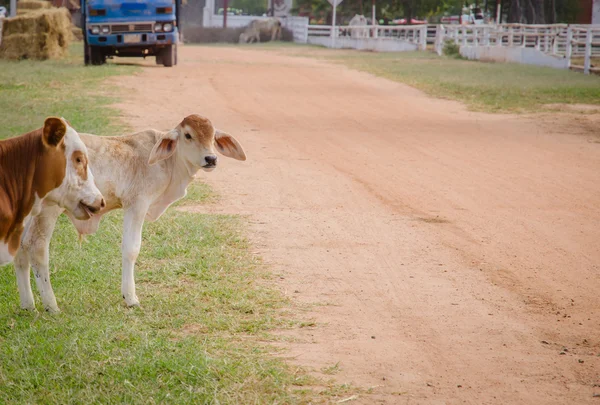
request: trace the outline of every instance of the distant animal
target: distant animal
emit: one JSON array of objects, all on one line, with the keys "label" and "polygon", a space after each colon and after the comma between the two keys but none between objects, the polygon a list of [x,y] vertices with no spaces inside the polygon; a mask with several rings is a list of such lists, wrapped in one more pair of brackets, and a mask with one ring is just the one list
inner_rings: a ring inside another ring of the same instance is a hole
[{"label": "distant animal", "polygon": [[369,36],[369,31],[366,27],[368,24],[367,18],[363,15],[354,14],[356,15],[351,19],[349,23],[349,27],[363,27],[361,28],[351,28],[351,38],[365,38]]},{"label": "distant animal", "polygon": [[[186,195],[186,190],[199,170],[212,171],[217,167],[217,150],[225,156],[244,161],[246,156],[241,146],[233,136],[214,128],[210,120],[198,115],[190,115],[173,129],[167,132],[148,130],[129,135],[110,137],[81,134],[81,138],[88,148],[91,167],[96,177],[96,183],[106,199],[106,207],[89,220],[81,221],[67,214],[81,235],[92,234],[97,230],[102,216],[109,211],[120,208],[124,211],[122,243],[122,280],[121,293],[128,307],[139,305],[134,278],[134,266],[141,248],[143,221],[155,221],[166,211],[169,206]],[[29,283],[30,264],[35,274],[44,308],[51,313],[59,311],[50,282],[48,250],[50,241],[56,222],[63,211],[60,207],[46,207],[32,222],[23,238],[22,246],[15,260],[15,265],[22,309],[35,309],[33,297]]]},{"label": "distant animal", "polygon": [[0,265],[12,262],[21,247],[21,239],[33,219],[42,211],[44,206],[58,207],[61,211],[67,208],[76,219],[87,220],[105,206],[105,202],[95,183],[89,167],[87,150],[76,131],[62,118],[50,117],[45,120],[43,127],[24,135],[0,141]]},{"label": "distant animal", "polygon": [[239,39],[239,43],[245,43],[260,42],[260,33],[271,34],[271,41],[281,39],[281,33],[282,29],[281,22],[276,18],[270,18],[263,20],[253,20],[240,35]]}]

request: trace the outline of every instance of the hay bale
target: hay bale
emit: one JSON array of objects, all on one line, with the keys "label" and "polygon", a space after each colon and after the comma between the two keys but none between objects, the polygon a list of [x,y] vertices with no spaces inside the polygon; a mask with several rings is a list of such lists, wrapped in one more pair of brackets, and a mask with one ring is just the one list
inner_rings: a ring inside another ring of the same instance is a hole
[{"label": "hay bale", "polygon": [[53,58],[61,58],[67,54],[69,43],[72,37],[70,15],[65,8],[58,8],[37,10],[29,13],[4,20],[2,40],[0,47],[0,58],[11,59],[36,59],[41,60]]},{"label": "hay bale", "polygon": [[51,3],[47,1],[31,0],[20,0],[17,4],[17,12],[20,10],[31,10],[48,9],[52,8],[52,4]]}]

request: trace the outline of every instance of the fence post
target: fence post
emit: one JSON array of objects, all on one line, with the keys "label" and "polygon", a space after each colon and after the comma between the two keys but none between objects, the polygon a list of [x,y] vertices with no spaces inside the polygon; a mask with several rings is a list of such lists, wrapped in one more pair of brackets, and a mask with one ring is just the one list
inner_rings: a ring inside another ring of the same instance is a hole
[{"label": "fence post", "polygon": [[567,29],[567,38],[566,43],[565,58],[567,59],[568,63],[568,67],[569,69],[571,65],[572,47],[573,34],[572,27],[569,25]]},{"label": "fence post", "polygon": [[444,25],[440,24],[436,26],[436,32],[435,47],[436,53],[440,56],[441,56],[443,51],[444,33]]},{"label": "fence post", "polygon": [[586,41],[585,49],[584,68],[584,74],[589,74],[590,72],[591,63],[592,47],[593,32],[591,26],[588,26],[587,30]]},{"label": "fence post", "polygon": [[420,42],[421,40],[420,45],[421,50],[425,51],[427,48],[427,25],[425,25],[421,28],[420,33],[421,35]]},{"label": "fence post", "polygon": [[511,26],[509,26],[508,31],[508,46],[511,47],[513,46],[513,27]]},{"label": "fence post", "polygon": [[308,31],[310,22],[308,18],[304,26],[304,31],[303,36],[304,42],[302,43],[308,43]]},{"label": "fence post", "polygon": [[557,29],[552,31],[553,36],[552,39],[552,55],[557,55],[558,51],[558,45],[560,33],[560,28]]}]

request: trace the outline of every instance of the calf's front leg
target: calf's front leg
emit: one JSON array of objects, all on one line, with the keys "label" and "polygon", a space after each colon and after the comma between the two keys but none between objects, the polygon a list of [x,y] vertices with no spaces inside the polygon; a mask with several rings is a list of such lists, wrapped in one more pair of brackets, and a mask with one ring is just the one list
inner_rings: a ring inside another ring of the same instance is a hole
[{"label": "calf's front leg", "polygon": [[135,205],[125,209],[123,225],[122,254],[122,295],[128,307],[139,306],[139,301],[136,295],[135,289],[134,270],[135,263],[140,252],[141,244],[142,231],[144,219],[148,209],[148,205]]}]

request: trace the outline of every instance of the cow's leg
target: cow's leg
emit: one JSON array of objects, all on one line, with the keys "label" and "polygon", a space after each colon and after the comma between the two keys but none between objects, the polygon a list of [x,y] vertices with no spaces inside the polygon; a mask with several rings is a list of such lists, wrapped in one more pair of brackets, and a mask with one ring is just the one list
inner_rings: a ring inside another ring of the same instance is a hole
[{"label": "cow's leg", "polygon": [[38,290],[45,310],[52,313],[56,313],[60,311],[57,304],[50,280],[49,267],[49,247],[51,238],[58,218],[63,211],[63,209],[57,206],[45,207],[39,215],[33,218],[28,229],[23,241],[22,249],[27,252],[27,260],[33,270]]},{"label": "cow's leg", "polygon": [[139,301],[136,295],[135,289],[134,270],[135,263],[140,252],[143,223],[148,207],[139,205],[135,205],[125,209],[123,227],[124,225],[122,245],[122,295],[125,300],[126,304],[130,307],[139,305]]},{"label": "cow's leg", "polygon": [[14,264],[17,282],[21,304],[21,308],[28,310],[35,311],[36,309],[30,281],[30,267],[26,249],[20,248],[14,260]]}]

